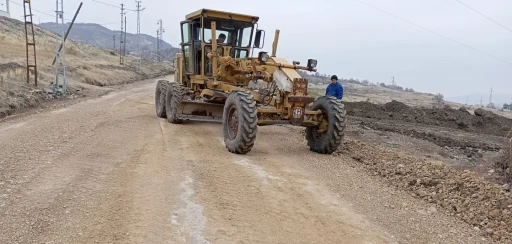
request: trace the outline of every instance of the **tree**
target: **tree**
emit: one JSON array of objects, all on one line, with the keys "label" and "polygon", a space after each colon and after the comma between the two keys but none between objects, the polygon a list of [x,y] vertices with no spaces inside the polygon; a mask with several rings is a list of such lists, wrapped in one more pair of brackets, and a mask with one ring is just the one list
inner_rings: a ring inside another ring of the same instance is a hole
[{"label": "tree", "polygon": [[442,108],[444,105],[444,97],[441,93],[437,93],[434,97],[434,99],[433,97],[434,102],[433,106],[438,108]]}]

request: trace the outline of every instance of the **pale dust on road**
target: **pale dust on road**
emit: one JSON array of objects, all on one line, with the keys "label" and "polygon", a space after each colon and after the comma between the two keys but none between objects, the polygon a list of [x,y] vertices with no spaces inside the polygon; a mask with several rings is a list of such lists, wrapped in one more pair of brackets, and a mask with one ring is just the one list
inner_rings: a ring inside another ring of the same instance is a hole
[{"label": "pale dust on road", "polygon": [[[435,216],[419,217],[413,211],[401,211],[398,219],[393,217],[394,213],[366,200],[373,196],[380,196],[390,189],[361,176],[365,173],[344,166],[345,161],[336,161],[330,156],[316,154],[308,150],[300,134],[285,127],[260,127],[256,144],[252,152],[246,155],[230,154],[222,143],[222,132],[220,124],[192,122],[176,125],[156,117],[154,105],[154,89],[156,81],[142,83],[102,97],[75,104],[62,109],[16,119],[0,125],[0,243],[342,243],[478,243],[468,231],[468,227],[459,223],[451,223],[452,219],[439,213]],[[385,202],[405,202],[411,205],[423,206],[409,196],[383,196]],[[413,225],[408,222],[411,218],[421,219]],[[336,168],[325,171],[334,163]]]}]

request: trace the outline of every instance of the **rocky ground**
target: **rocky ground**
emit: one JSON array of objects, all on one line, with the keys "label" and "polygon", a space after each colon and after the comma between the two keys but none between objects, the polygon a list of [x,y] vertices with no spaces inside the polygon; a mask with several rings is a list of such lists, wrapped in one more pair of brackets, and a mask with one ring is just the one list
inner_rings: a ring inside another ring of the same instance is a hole
[{"label": "rocky ground", "polygon": [[338,153],[350,157],[363,164],[370,173],[384,178],[387,183],[416,197],[434,205],[436,209],[457,217],[471,225],[485,236],[508,243],[512,240],[511,218],[512,204],[509,180],[506,173],[510,171],[510,144],[507,136],[512,127],[512,120],[505,118],[484,110],[477,110],[472,114],[463,108],[457,110],[447,107],[438,109],[411,107],[396,101],[385,104],[373,104],[365,102],[345,103],[349,118],[348,139]]}]

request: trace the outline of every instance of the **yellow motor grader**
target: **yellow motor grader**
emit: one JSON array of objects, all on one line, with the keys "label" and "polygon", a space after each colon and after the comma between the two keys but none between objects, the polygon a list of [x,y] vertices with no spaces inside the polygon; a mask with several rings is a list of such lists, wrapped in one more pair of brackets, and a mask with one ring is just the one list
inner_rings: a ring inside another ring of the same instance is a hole
[{"label": "yellow motor grader", "polygon": [[305,67],[295,60],[291,64],[284,59],[276,57],[279,33],[276,29],[271,55],[262,51],[253,57],[254,48],[262,49],[264,45],[265,31],[257,28],[258,17],[207,9],[201,9],[185,16],[186,20],[181,22],[181,53],[176,54],[174,81],[159,80],[155,92],[155,103],[157,116],[176,124],[187,120],[198,121],[213,121],[222,123],[225,146],[231,153],[246,154],[251,150],[255,142],[258,126],[285,124],[305,127],[308,145],[313,152],[329,154],[335,151],[343,139],[345,126],[345,112],[343,104],[334,97],[324,96],[314,99],[308,92],[308,81],[300,76],[297,70],[316,72],[317,60],[309,59]]}]

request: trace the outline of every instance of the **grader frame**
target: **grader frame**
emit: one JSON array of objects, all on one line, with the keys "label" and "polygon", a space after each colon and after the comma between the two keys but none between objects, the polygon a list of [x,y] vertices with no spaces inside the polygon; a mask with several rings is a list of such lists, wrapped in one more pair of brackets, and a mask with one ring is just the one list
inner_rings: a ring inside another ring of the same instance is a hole
[{"label": "grader frame", "polygon": [[[174,81],[159,80],[155,92],[155,102],[157,117],[165,118],[172,123],[181,123],[185,120],[223,122],[224,143],[230,152],[240,154],[248,153],[254,145],[258,126],[285,124],[306,127],[306,138],[311,151],[328,154],[336,150],[343,138],[345,126],[345,111],[343,105],[336,98],[324,96],[314,99],[308,92],[308,81],[302,78],[296,70],[305,70],[315,72],[317,61],[309,58],[307,66],[301,66],[296,60],[291,64],[284,59],[276,57],[277,46],[279,37],[279,30],[276,30],[271,55],[261,51],[256,58],[249,55],[256,48],[263,49],[265,32],[256,28],[259,17],[205,9],[201,9],[186,16],[186,20],[181,22],[181,53],[176,54]],[[227,44],[218,43],[217,34],[224,35]],[[267,84],[262,86],[257,84]]]}]

